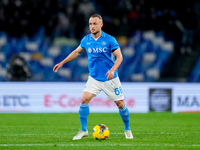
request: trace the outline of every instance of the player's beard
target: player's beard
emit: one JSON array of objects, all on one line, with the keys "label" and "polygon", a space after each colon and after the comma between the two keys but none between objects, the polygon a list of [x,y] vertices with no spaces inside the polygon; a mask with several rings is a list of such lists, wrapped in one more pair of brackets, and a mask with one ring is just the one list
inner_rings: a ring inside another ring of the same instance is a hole
[{"label": "player's beard", "polygon": [[95,35],[99,33],[101,31],[99,31],[92,32],[93,35]]}]

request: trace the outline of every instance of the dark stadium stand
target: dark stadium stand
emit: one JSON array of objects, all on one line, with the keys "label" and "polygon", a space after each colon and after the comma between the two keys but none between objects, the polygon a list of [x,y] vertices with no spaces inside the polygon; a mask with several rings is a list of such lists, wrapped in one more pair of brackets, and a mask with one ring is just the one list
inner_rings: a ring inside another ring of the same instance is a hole
[{"label": "dark stadium stand", "polygon": [[[40,0],[33,1],[19,0],[5,0],[0,2],[0,81],[7,81],[7,69],[9,60],[13,54],[17,54],[21,56],[26,60],[33,75],[27,80],[32,81],[85,81],[88,75],[87,62],[87,54],[83,53],[79,58],[63,66],[56,75],[52,70],[53,66],[62,60],[79,44],[80,40],[84,35],[89,33],[88,28],[88,17],[94,13],[98,13],[102,15],[104,20],[104,25],[103,30],[108,33],[116,37],[121,47],[124,59],[119,69],[119,73],[120,79],[124,82],[157,82],[166,81],[177,82],[182,81],[187,82],[199,82],[200,74],[198,70],[199,62],[197,60],[199,56],[198,43],[194,46],[193,40],[188,42],[188,39],[199,39],[199,21],[200,15],[199,11],[200,5],[199,1],[193,1],[185,0],[181,5],[177,2],[171,0],[162,2],[158,0],[153,1],[149,0],[124,1],[118,0],[83,0],[79,1],[73,0],[48,0],[44,1]],[[182,17],[186,9],[188,14],[192,14],[193,18],[187,15],[187,18]]]},{"label": "dark stadium stand", "polygon": [[[1,45],[0,60],[2,65],[0,70],[5,70],[2,72],[6,72],[6,67],[10,57],[14,54],[18,54],[23,57],[27,62],[33,74],[29,81],[83,81],[87,80],[88,73],[87,62],[87,54],[80,55],[79,58],[65,65],[61,68],[57,74],[52,71],[53,66],[57,63],[63,60],[75,47],[71,45],[53,44],[49,42],[44,40],[45,36],[42,28],[32,38],[24,37],[18,38],[14,37],[10,37],[4,32],[0,32],[0,41],[4,41]],[[167,61],[169,57],[173,52],[174,48],[173,42],[169,41],[165,41],[161,34],[157,36],[154,31],[147,31],[145,32],[135,32],[130,38],[127,46],[121,46],[124,59],[122,64],[119,69],[119,75],[122,81],[155,81],[160,78],[160,74]],[[1,77],[2,80],[6,80],[6,74],[2,74]]]}]

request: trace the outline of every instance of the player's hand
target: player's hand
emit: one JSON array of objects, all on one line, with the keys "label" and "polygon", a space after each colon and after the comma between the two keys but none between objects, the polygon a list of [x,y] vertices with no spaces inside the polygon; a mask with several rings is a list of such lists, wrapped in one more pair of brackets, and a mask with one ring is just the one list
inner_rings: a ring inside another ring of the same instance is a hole
[{"label": "player's hand", "polygon": [[106,76],[107,76],[107,80],[111,80],[114,76],[114,71],[110,70],[106,73],[105,77]]},{"label": "player's hand", "polygon": [[59,63],[55,65],[53,69],[54,72],[57,72],[59,68],[60,68],[64,65],[61,63]]}]

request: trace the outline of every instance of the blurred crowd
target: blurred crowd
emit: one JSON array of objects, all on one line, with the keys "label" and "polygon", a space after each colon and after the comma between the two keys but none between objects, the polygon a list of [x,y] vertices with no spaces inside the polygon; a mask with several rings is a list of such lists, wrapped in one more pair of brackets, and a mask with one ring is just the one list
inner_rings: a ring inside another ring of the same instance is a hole
[{"label": "blurred crowd", "polygon": [[[79,39],[89,32],[88,29],[88,17],[94,13],[98,13],[102,15],[104,20],[104,25],[103,30],[114,36],[121,36],[119,35],[130,37],[133,32],[137,30],[146,30],[163,31],[166,37],[173,40],[187,44],[187,39],[181,39],[182,35],[192,35],[192,31],[196,29],[198,24],[197,13],[194,12],[197,1],[185,0],[183,2],[170,0],[165,1],[153,0],[0,0],[0,29],[5,31],[12,36],[19,36],[26,35],[30,36],[35,32],[38,27],[43,26],[45,27],[47,36],[53,38],[61,36],[66,36],[66,37]],[[189,30],[189,32],[183,33],[184,29]],[[193,41],[189,40],[189,44]]]},{"label": "blurred crowd", "polygon": [[[158,80],[163,69],[170,56],[174,52],[189,53],[193,50],[194,36],[200,36],[199,31],[200,3],[198,0],[185,0],[181,2],[172,0],[163,1],[157,0],[0,0],[0,80],[5,80],[6,71],[8,80],[25,80],[17,78],[26,71],[28,75],[23,78],[31,77],[31,72],[33,73],[31,81],[59,81],[63,80],[76,81],[83,81],[88,73],[87,64],[83,67],[82,59],[87,62],[84,54],[78,61],[68,65],[58,74],[49,74],[52,70],[53,65],[63,60],[66,55],[74,49],[84,35],[90,33],[88,26],[88,20],[90,16],[95,13],[102,15],[104,25],[103,30],[109,34],[113,35],[118,41],[122,49],[124,60],[121,67],[126,73],[121,75],[123,81],[153,81]],[[10,56],[21,53],[30,67],[30,70],[25,67],[24,62],[18,55]],[[20,71],[19,65],[22,66]]]}]

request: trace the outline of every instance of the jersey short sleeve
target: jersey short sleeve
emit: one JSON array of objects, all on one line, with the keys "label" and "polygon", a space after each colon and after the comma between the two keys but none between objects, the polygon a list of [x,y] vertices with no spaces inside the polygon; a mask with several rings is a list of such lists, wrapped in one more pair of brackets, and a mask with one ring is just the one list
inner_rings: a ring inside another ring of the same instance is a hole
[{"label": "jersey short sleeve", "polygon": [[120,47],[117,41],[114,37],[111,36],[110,38],[111,50],[112,51],[119,48]]},{"label": "jersey short sleeve", "polygon": [[86,49],[85,47],[86,41],[86,36],[81,40],[80,45],[81,48]]}]

